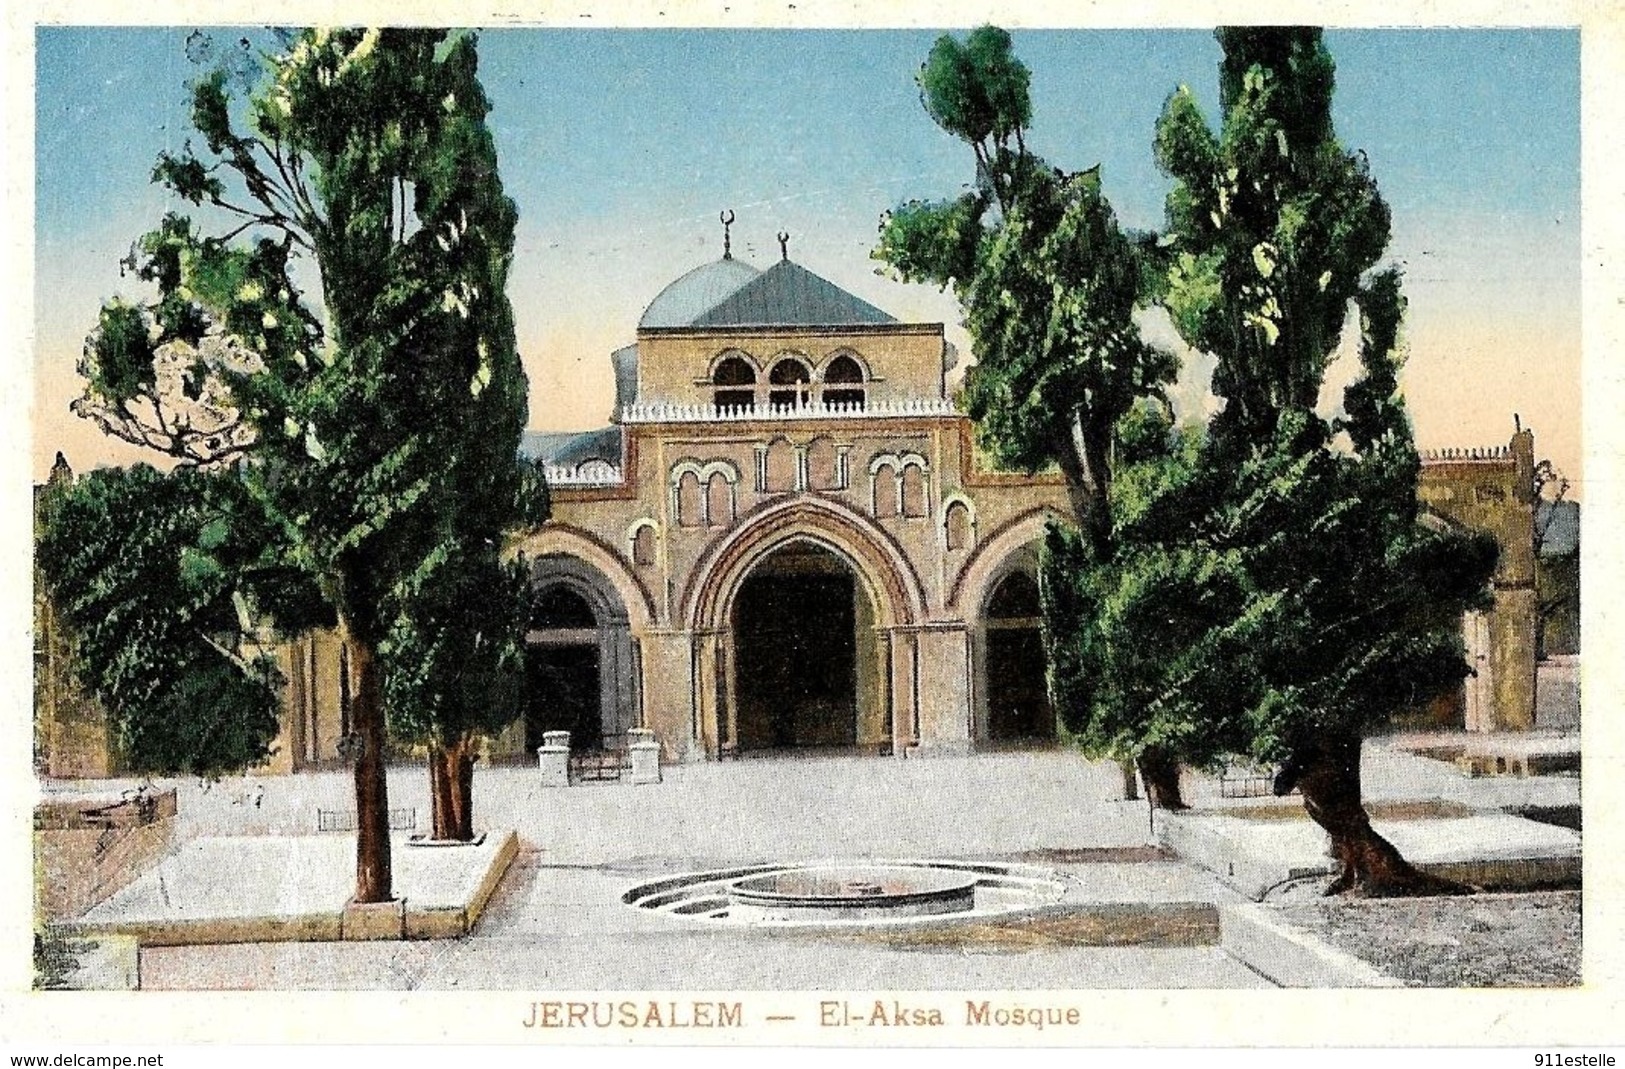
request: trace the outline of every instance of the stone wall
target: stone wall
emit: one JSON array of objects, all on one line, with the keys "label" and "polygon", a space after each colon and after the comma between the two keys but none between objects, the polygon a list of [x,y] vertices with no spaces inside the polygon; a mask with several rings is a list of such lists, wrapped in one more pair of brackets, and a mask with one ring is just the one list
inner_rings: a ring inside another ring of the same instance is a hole
[{"label": "stone wall", "polygon": [[1477,674],[1464,688],[1463,726],[1475,731],[1530,730],[1535,722],[1536,610],[1534,524],[1534,445],[1532,432],[1519,430],[1506,447],[1448,450],[1424,455],[1418,492],[1426,511],[1445,522],[1493,534],[1500,552],[1493,578],[1493,607],[1479,619],[1469,618],[1465,625],[1469,658]]}]

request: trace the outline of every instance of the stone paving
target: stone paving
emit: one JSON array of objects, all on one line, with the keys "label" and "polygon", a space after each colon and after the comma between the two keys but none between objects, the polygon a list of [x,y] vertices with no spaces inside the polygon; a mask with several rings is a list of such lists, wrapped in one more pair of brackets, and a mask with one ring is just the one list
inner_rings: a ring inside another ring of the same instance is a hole
[{"label": "stone paving", "polygon": [[[1045,864],[1079,881],[1098,902],[1240,901],[1238,894],[1192,864],[1156,859],[1146,803],[1123,801],[1117,767],[1053,750],[920,759],[841,757],[734,761],[667,768],[664,783],[638,786],[610,783],[546,789],[532,767],[481,769],[475,774],[477,823],[518,830],[522,851],[472,935],[428,942],[255,944],[147,948],[142,955],[143,987],[192,988],[897,989],[1263,986],[1267,982],[1218,946],[1086,946],[1063,926],[939,943],[687,924],[621,904],[624,889],[655,876],[765,860],[803,861],[829,857],[999,859]],[[194,856],[189,879],[226,885],[252,876],[244,861],[265,854],[253,867],[276,873],[276,836],[311,836],[318,810],[349,807],[349,776],[336,772],[180,785],[179,851],[226,834],[271,837],[250,849]],[[1578,803],[1578,779],[1470,780],[1447,764],[1369,745],[1364,775],[1368,797],[1381,804],[1426,798],[1479,810],[1511,805]],[[427,820],[427,776],[420,766],[390,770],[391,807],[416,807],[420,826]],[[346,881],[351,835],[325,837],[342,857],[311,884]],[[1272,822],[1293,838],[1289,853],[1317,851],[1308,822]],[[1211,780],[1193,780],[1189,795],[1201,806],[1222,806]],[[1247,804],[1299,805],[1297,800],[1250,799]]]}]

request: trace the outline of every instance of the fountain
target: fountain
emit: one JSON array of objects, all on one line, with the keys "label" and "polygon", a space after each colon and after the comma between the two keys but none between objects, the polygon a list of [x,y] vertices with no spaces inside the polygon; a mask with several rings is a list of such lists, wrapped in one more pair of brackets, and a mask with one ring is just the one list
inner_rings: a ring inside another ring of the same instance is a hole
[{"label": "fountain", "polygon": [[639,885],[623,894],[623,901],[632,906],[698,920],[763,925],[863,925],[982,918],[1059,902],[1067,890],[1063,878],[1049,870],[1014,864],[911,860],[907,861],[827,861],[799,864],[774,864],[684,874]]}]

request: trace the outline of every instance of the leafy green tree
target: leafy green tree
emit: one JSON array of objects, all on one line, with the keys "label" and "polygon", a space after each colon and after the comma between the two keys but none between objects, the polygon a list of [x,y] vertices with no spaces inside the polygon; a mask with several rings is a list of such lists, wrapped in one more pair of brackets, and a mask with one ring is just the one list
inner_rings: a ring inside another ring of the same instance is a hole
[{"label": "leafy green tree", "polygon": [[529,577],[522,562],[501,562],[496,545],[453,546],[449,555],[428,574],[414,580],[408,595],[400,599],[379,650],[386,665],[384,695],[392,737],[428,745],[432,834],[437,840],[473,840],[472,771],[478,736],[499,731],[519,714],[524,672],[524,633],[527,622]]},{"label": "leafy green tree", "polygon": [[45,488],[37,562],[62,620],[76,637],[84,683],[109,713],[124,760],[137,772],[212,777],[263,760],[278,730],[277,690],[281,680],[252,620],[253,592],[246,582],[260,566],[263,529],[252,522],[252,506],[234,475],[184,468],[167,476],[141,464],[129,469],[101,469]]},{"label": "leafy green tree", "polygon": [[[1223,552],[1192,537],[1205,517],[1203,505],[1217,490],[1202,466],[1203,433],[1194,427],[1175,431],[1166,412],[1144,406],[1120,422],[1115,460],[1117,479],[1111,502],[1111,538],[1104,548],[1067,528],[1051,527],[1041,557],[1045,580],[1042,590],[1051,690],[1062,699],[1067,726],[1093,750],[1140,754],[1141,765],[1164,754],[1194,765],[1211,765],[1242,748],[1233,719],[1223,716],[1198,684],[1210,679],[1197,669],[1216,654],[1215,644],[1233,646],[1238,637],[1223,627],[1241,605],[1241,591]],[[1177,767],[1158,770],[1173,779]]]},{"label": "leafy green tree", "polygon": [[[1461,613],[1485,604],[1496,551],[1491,537],[1429,530],[1418,522],[1418,460],[1398,384],[1398,335],[1404,305],[1397,271],[1374,271],[1388,239],[1389,215],[1363,160],[1337,142],[1330,117],[1334,67],[1317,29],[1220,29],[1222,131],[1214,136],[1187,89],[1172,94],[1157,129],[1157,160],[1176,182],[1168,201],[1171,264],[1165,300],[1184,338],[1218,358],[1212,386],[1226,406],[1211,424],[1184,496],[1188,543],[1203,554],[1191,598],[1211,597],[1219,612],[1189,644],[1193,654],[1167,682],[1175,711],[1192,698],[1236,749],[1281,765],[1276,791],[1301,790],[1309,816],[1328,832],[1341,871],[1331,889],[1381,894],[1439,890],[1446,885],[1415,870],[1372,828],[1361,797],[1359,757],[1364,729],[1456,686],[1467,672],[1460,631]],[[1314,409],[1352,301],[1360,308],[1360,376],[1344,391],[1342,416],[1328,423]],[[1177,728],[1181,712],[1166,724],[1154,706],[1147,731]]]},{"label": "leafy green tree", "polygon": [[[883,220],[876,255],[905,279],[954,287],[975,346],[976,362],[967,373],[963,397],[983,445],[1000,464],[1031,471],[1055,464],[1064,476],[1075,522],[1097,557],[1110,554],[1114,439],[1118,423],[1147,398],[1162,403],[1178,369],[1174,356],[1143,341],[1133,315],[1144,291],[1144,268],[1136,241],[1120,229],[1101,188],[1098,168],[1071,174],[1057,170],[1026,148],[1025,131],[1031,119],[1028,69],[1014,56],[1007,32],[986,25],[961,41],[949,35],[937,40],[918,77],[925,110],[942,129],[970,145],[976,166],[975,188],[951,201],[904,203]],[[1085,731],[1083,742],[1091,747],[1138,758],[1155,803],[1179,806],[1177,766],[1171,754],[1119,735],[1106,740]],[[1085,721],[1068,713],[1069,693],[1059,692],[1063,719],[1076,728]],[[1072,642],[1072,636],[1049,621],[1051,645]]]},{"label": "leafy green tree", "polygon": [[[272,522],[286,560],[319,590],[350,653],[358,837],[356,900],[371,903],[391,897],[381,649],[391,629],[465,543],[493,544],[525,506],[526,478],[516,458],[526,398],[506,292],[516,212],[501,188],[472,35],[435,30],[345,30],[289,33],[246,92],[222,69],[197,81],[191,116],[203,146],[161,156],[153,176],[203,213],[203,223],[175,213],[137,243],[130,264],[159,294],[140,308],[109,304],[87,348],[87,402],[110,432],[161,447],[168,436],[244,460],[242,484]],[[185,389],[208,397],[238,435],[211,443],[213,426],[167,419],[175,398],[158,387],[161,354],[203,352],[210,344],[245,354],[239,361],[188,362],[179,377]]]}]

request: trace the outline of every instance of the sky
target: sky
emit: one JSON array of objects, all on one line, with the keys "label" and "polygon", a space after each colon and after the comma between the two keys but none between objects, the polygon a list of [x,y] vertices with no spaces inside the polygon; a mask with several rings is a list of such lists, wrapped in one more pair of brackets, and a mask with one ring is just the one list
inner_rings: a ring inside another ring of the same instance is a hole
[{"label": "sky", "polygon": [[[480,61],[504,184],[521,212],[510,290],[530,389],[530,427],[545,430],[604,426],[613,401],[609,352],[631,340],[641,311],[672,278],[721,254],[720,210],[734,210],[734,255],[766,268],[778,254],[776,233],[789,231],[791,258],[904,320],[943,321],[961,350],[970,350],[951,295],[885,278],[869,256],[880,214],[906,199],[952,197],[974,177],[969,148],[937,129],[922,110],[913,77],[939,31],[499,29],[481,34]],[[1406,268],[1408,362],[1402,381],[1421,448],[1505,445],[1518,413],[1537,445],[1581,490],[1580,34],[1573,30],[1334,30],[1325,36],[1338,68],[1333,120],[1346,147],[1363,151],[1394,216],[1389,258]],[[76,470],[138,458],[67,412],[80,387],[73,367],[102,301],[144,295],[116,264],[171,203],[148,179],[159,151],[180,148],[188,136],[185,84],[203,70],[186,57],[187,28],[41,27],[37,32],[34,478],[42,478],[59,448]],[[1189,84],[1216,126],[1218,43],[1198,30],[1015,31],[1015,50],[1032,72],[1032,148],[1068,171],[1102,165],[1104,187],[1124,226],[1158,228],[1169,183],[1152,161],[1153,126],[1169,91]],[[1185,392],[1195,404],[1208,363],[1188,352]],[[1146,331],[1167,342],[1172,332],[1150,315]]]}]

